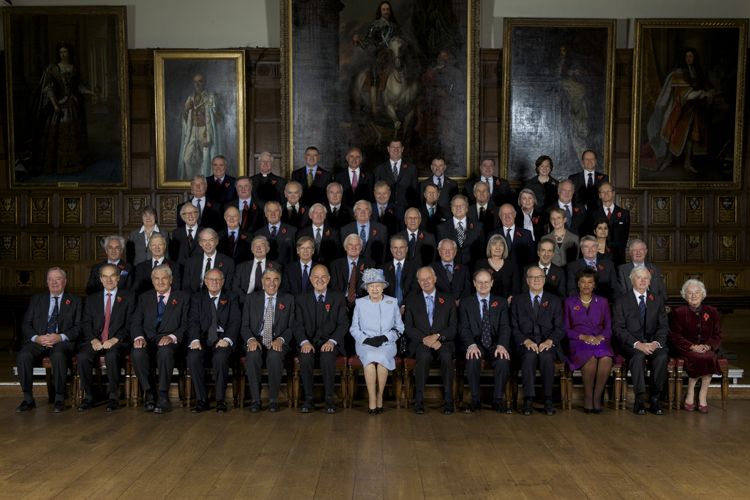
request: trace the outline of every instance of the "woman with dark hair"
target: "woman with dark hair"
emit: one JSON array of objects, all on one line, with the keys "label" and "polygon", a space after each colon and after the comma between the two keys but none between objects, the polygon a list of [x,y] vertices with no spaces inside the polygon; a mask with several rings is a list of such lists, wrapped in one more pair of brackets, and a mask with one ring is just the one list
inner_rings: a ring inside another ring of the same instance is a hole
[{"label": "woman with dark hair", "polygon": [[65,42],[57,45],[58,62],[48,65],[42,76],[39,102],[33,141],[34,169],[36,173],[55,174],[65,174],[79,172],[86,168],[87,136],[83,95],[96,95],[81,80],[78,70],[73,63],[73,47]]},{"label": "woman with dark hair", "polygon": [[553,159],[547,155],[543,155],[538,157],[535,163],[535,169],[536,175],[525,182],[523,187],[530,189],[535,193],[537,201],[537,205],[543,212],[554,204],[557,199],[557,189],[558,181],[550,175],[553,168]]},{"label": "woman with dark hair", "polygon": [[716,308],[703,304],[706,294],[705,285],[699,280],[689,279],[682,286],[681,295],[687,304],[677,307],[670,312],[669,344],[685,362],[685,370],[688,375],[688,387],[684,403],[684,409],[692,412],[695,408],[695,388],[699,378],[701,382],[699,393],[698,412],[708,413],[707,394],[712,375],[721,373],[717,353],[721,343],[720,315]]},{"label": "woman with dark hair", "polygon": [[596,272],[590,269],[583,269],[576,274],[578,295],[565,299],[564,319],[566,333],[570,343],[569,349],[568,364],[571,370],[581,369],[584,389],[584,412],[597,414],[602,412],[602,397],[606,382],[612,369],[614,354],[610,342],[612,334],[611,318],[608,300],[594,294],[597,278]]},{"label": "woman with dark hair", "polygon": [[606,218],[595,220],[592,228],[593,234],[596,238],[597,242],[597,260],[604,259],[613,260],[613,254],[608,242],[609,230],[609,224]]},{"label": "woman with dark hair", "polygon": [[[134,230],[129,234],[126,246],[126,258],[128,262],[136,265],[151,258],[151,254],[149,250],[149,241],[153,235],[161,233],[161,231],[157,224],[157,214],[155,209],[151,207],[145,207],[142,212],[142,227],[138,230]],[[169,244],[168,233],[164,232],[163,235],[166,239],[166,243]]]}]

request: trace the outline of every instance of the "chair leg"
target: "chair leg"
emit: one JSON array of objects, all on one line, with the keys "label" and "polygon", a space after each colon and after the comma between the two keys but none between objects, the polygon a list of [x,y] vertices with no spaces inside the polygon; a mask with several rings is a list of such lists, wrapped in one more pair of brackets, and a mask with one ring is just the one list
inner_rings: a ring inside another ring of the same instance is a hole
[{"label": "chair leg", "polygon": [[294,369],[288,366],[287,370],[286,389],[288,406],[290,409],[294,407],[296,400],[294,397],[293,379],[294,377]]},{"label": "chair leg", "polygon": [[412,370],[405,365],[403,373],[404,373],[404,385],[403,389],[404,395],[404,408],[408,408],[410,402],[413,398],[412,389],[413,391],[412,376]]},{"label": "chair leg", "polygon": [[292,402],[291,408],[297,408],[299,404],[300,380],[300,368],[296,364],[293,370],[292,381]]},{"label": "chair leg", "polygon": [[673,406],[675,399],[674,394],[675,396],[676,376],[676,368],[673,368],[668,374],[668,383],[667,404],[667,408],[671,410]]},{"label": "chair leg", "polygon": [[675,368],[676,372],[675,381],[675,398],[674,407],[676,410],[680,410],[683,399],[683,381],[684,373],[682,368],[678,366]]},{"label": "chair leg", "polygon": [[403,381],[403,366],[401,369],[397,369],[392,372],[392,377],[395,394],[396,404],[397,409],[401,408],[402,391],[403,389],[402,385]]},{"label": "chair leg", "polygon": [[340,372],[340,389],[341,395],[340,399],[343,407],[346,408],[348,396],[348,371],[346,366],[343,366]]},{"label": "chair leg", "polygon": [[192,389],[192,376],[190,372],[186,370],[184,378],[184,399],[183,406],[191,407]]},{"label": "chair leg", "polygon": [[358,375],[358,370],[350,366],[348,369],[347,382],[348,386],[347,391],[347,403],[346,407],[351,409],[356,387],[356,382]]},{"label": "chair leg", "polygon": [[728,365],[723,367],[722,367],[721,390],[722,410],[726,410],[728,401],[729,385],[729,377],[728,373],[729,369]]}]

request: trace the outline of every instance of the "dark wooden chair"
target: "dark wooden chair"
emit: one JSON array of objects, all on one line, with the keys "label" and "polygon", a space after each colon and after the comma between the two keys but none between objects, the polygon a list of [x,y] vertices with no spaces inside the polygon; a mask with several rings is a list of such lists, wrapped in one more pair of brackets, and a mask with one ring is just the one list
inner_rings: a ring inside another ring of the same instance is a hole
[{"label": "dark wooden chair", "polygon": [[[336,369],[340,375],[340,397],[342,402],[345,406],[348,396],[348,370],[347,357],[342,355],[336,356]],[[293,362],[294,362],[292,380],[292,407],[296,409],[299,405],[300,393],[300,365],[299,358],[295,355]],[[321,373],[319,369],[315,369],[313,373],[314,376],[319,375]]]}]

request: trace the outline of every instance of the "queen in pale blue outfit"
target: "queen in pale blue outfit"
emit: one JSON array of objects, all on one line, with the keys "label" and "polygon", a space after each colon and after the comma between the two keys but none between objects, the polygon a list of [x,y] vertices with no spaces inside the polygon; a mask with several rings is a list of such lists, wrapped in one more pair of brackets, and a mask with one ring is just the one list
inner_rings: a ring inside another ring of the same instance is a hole
[{"label": "queen in pale blue outfit", "polygon": [[403,334],[404,328],[397,299],[383,294],[383,290],[388,284],[384,277],[383,271],[378,269],[366,269],[363,274],[363,286],[369,295],[356,300],[350,332],[356,343],[356,352],[362,362],[370,400],[370,414],[376,414],[383,411],[382,398],[388,371],[395,369],[395,356],[397,352],[397,339]]}]

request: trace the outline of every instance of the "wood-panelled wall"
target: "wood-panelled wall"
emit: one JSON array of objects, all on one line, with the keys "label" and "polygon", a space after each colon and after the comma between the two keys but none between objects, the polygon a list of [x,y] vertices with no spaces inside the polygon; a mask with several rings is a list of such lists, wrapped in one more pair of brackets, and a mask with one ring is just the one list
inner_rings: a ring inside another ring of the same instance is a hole
[{"label": "wood-panelled wall", "polygon": [[[14,295],[30,293],[44,287],[45,271],[50,265],[59,265],[68,271],[70,286],[77,291],[83,290],[91,263],[105,258],[98,241],[107,234],[127,234],[141,226],[139,210],[147,204],[159,210],[161,228],[170,229],[175,225],[174,207],[187,196],[187,191],[156,189],[153,68],[153,51],[132,49],[129,53],[131,106],[131,162],[130,189],[125,191],[44,189],[10,190],[8,174],[0,178],[0,295]],[[649,257],[662,267],[670,293],[676,293],[687,276],[696,276],[704,280],[712,295],[746,297],[750,291],[748,244],[748,177],[744,176],[742,190],[717,192],[647,191],[629,189],[630,119],[632,83],[632,49],[617,50],[614,129],[615,145],[614,161],[610,173],[617,190],[619,204],[631,208],[633,224],[630,233],[645,240],[649,246]],[[254,172],[257,154],[265,150],[271,151],[279,168],[281,151],[281,75],[278,49],[251,49],[246,51],[247,99],[247,150],[252,156],[248,162],[250,173]],[[479,127],[481,156],[498,158],[502,117],[501,81],[501,51],[486,49],[480,53],[480,108]],[[0,163],[8,173],[5,123],[0,144]],[[750,142],[746,131],[743,166],[748,164]],[[723,205],[733,200],[735,205],[728,209]]]}]

